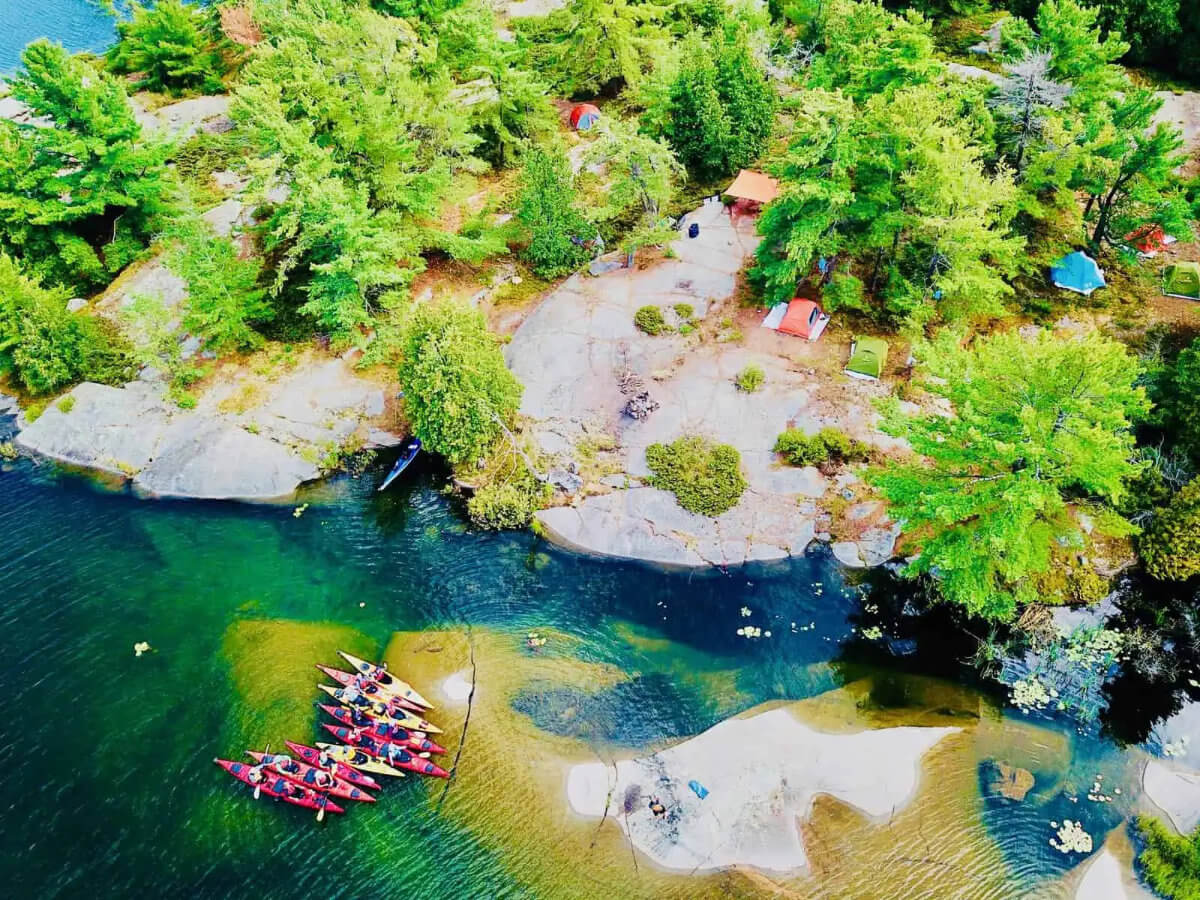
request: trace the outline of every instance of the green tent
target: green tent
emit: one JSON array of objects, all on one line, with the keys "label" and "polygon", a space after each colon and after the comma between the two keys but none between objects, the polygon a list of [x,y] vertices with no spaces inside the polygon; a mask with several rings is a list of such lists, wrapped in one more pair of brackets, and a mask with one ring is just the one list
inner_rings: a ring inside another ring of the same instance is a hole
[{"label": "green tent", "polygon": [[1179,262],[1166,267],[1164,272],[1163,293],[1167,295],[1182,297],[1187,299],[1200,300],[1200,263],[1194,262]]},{"label": "green tent", "polygon": [[886,341],[880,338],[861,336],[857,336],[852,345],[850,358],[845,370],[846,374],[856,377],[872,379],[877,379],[882,375],[886,361],[888,350],[888,345]]}]

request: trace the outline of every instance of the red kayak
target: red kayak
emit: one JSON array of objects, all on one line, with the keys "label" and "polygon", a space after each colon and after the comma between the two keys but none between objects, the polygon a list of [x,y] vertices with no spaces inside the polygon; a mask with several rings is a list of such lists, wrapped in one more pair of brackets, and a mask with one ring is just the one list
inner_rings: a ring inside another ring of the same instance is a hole
[{"label": "red kayak", "polygon": [[264,778],[261,784],[255,784],[249,777],[251,770],[257,768],[244,763],[218,759],[213,761],[234,777],[251,787],[261,787],[261,792],[290,804],[313,810],[322,810],[340,814],[345,811],[320,792],[298,785],[267,770],[263,771]]},{"label": "red kayak", "polygon": [[[304,787],[344,799],[374,803],[376,798],[360,788],[325,771],[289,757],[253,751],[246,752],[257,763],[266,763],[269,767],[270,771]],[[284,759],[289,760],[294,768],[292,772],[286,771],[281,767]],[[318,775],[324,775],[330,783],[324,786],[317,782]]]},{"label": "red kayak", "polygon": [[377,740],[388,741],[404,746],[416,752],[428,752],[442,755],[446,752],[443,747],[425,737],[423,732],[412,731],[378,719],[374,716],[360,711],[357,716],[361,717],[356,722],[355,715],[348,709],[320,703],[319,707],[343,725],[365,731]]},{"label": "red kayak", "polygon": [[[332,774],[345,781],[360,787],[378,790],[381,785],[370,776],[340,762],[335,762]],[[285,741],[288,748],[305,762],[311,766],[328,770],[328,766],[322,768],[320,760],[321,751],[317,749],[291,741]]]},{"label": "red kayak", "polygon": [[[414,713],[423,713],[425,708],[406,698],[397,696],[389,692],[376,682],[368,680],[360,689],[371,702],[384,701]],[[318,669],[344,687],[349,687],[354,683],[356,676],[350,673],[325,665],[316,664]]]},{"label": "red kayak", "polygon": [[354,729],[326,724],[322,726],[346,744],[359,748],[370,755],[396,768],[410,771],[415,773],[444,778],[448,777],[448,772],[427,759],[414,755],[409,748],[399,744],[373,738],[365,729]]}]

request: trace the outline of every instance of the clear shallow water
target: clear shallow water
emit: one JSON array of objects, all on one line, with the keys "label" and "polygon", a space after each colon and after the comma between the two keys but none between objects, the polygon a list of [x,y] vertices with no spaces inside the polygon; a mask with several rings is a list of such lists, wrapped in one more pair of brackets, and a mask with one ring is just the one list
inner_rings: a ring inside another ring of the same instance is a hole
[{"label": "clear shallow water", "polygon": [[10,73],[18,67],[21,52],[26,44],[43,37],[61,43],[71,51],[101,51],[116,37],[112,17],[90,0],[0,0],[0,73]]},{"label": "clear shallow water", "polygon": [[[237,757],[255,718],[274,714],[244,697],[238,667],[270,679],[280,657],[306,671],[317,660],[303,639],[240,639],[239,625],[266,621],[304,629],[348,629],[380,654],[392,633],[461,626],[518,639],[528,629],[553,630],[570,638],[570,658],[640,674],[613,687],[545,684],[516,696],[514,715],[528,716],[550,742],[563,735],[609,753],[627,753],[701,732],[729,714],[771,699],[812,697],[873,672],[874,687],[858,706],[863,711],[978,704],[977,695],[948,684],[957,700],[933,701],[888,655],[855,640],[861,598],[822,553],[769,569],[691,577],[560,553],[529,534],[475,535],[437,490],[438,474],[420,470],[403,488],[376,495],[377,471],[316,488],[300,519],[287,507],[145,501],[100,489],[85,479],[21,461],[0,475],[0,732],[0,790],[9,824],[0,833],[2,875],[18,896],[302,896],[410,896],[417,882],[423,895],[534,896],[499,845],[535,824],[499,818],[483,802],[450,815],[435,803],[439,787],[413,779],[388,787],[380,803],[316,827],[307,813],[252,800],[210,763],[213,756]],[[1099,836],[1119,821],[1119,810],[1063,805],[1062,789],[1123,765],[1113,747],[1063,728],[1022,732],[984,702],[985,719],[996,719],[976,741],[980,758],[1004,752],[1039,775],[1036,796],[1023,806],[984,800],[972,768],[954,790],[983,825],[945,821],[936,830],[997,848],[989,880],[976,896],[1001,897],[1051,880],[1074,862],[1046,849],[1049,818],[1084,818]],[[918,635],[916,658],[945,658],[948,647],[938,636]],[[734,633],[744,623],[772,630],[772,638],[750,642]],[[137,660],[131,650],[135,641],[148,640],[157,652]],[[302,733],[277,736],[312,741],[316,712]],[[608,884],[612,896],[636,896],[635,888]],[[674,897],[691,895],[681,879]],[[853,708],[838,724],[855,725]]]}]

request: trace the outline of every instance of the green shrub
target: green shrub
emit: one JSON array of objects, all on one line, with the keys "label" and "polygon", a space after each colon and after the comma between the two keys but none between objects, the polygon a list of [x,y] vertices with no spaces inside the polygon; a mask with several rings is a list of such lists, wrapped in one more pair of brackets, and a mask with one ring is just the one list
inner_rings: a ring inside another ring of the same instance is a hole
[{"label": "green shrub", "polygon": [[68,414],[74,407],[76,402],[76,398],[70,394],[61,398],[56,404],[58,409],[65,414]]},{"label": "green shrub", "polygon": [[1139,541],[1138,548],[1148,574],[1163,580],[1185,580],[1200,573],[1200,480],[1194,480],[1183,488],[1165,509],[1159,512]]},{"label": "green shrub", "polygon": [[870,450],[867,445],[848,436],[835,428],[822,428],[816,435],[809,435],[799,429],[789,429],[779,435],[773,450],[785,458],[793,466],[820,466],[827,463],[842,464],[863,461],[869,458]]},{"label": "green shrub", "polygon": [[758,390],[762,386],[765,381],[765,374],[760,367],[753,365],[748,365],[736,375],[735,382],[736,386],[741,390],[747,393],[752,393]]},{"label": "green shrub", "polygon": [[1145,846],[1138,857],[1138,861],[1147,882],[1158,894],[1171,900],[1200,900],[1200,828],[1185,836],[1175,835],[1157,819],[1140,815],[1135,822]]},{"label": "green shrub", "polygon": [[694,308],[691,304],[684,302],[680,302],[673,305],[674,311],[681,321],[687,322],[694,318],[695,313]]},{"label": "green shrub", "polygon": [[716,516],[735,506],[748,485],[740,472],[740,455],[734,447],[726,444],[714,444],[703,437],[680,437],[670,444],[652,444],[646,451],[647,462],[653,474],[648,483],[652,486],[671,491],[684,509],[707,516]]},{"label": "green shrub", "polygon": [[221,51],[229,46],[219,31],[216,11],[202,6],[185,4],[179,0],[160,0],[150,8],[138,3],[131,4],[129,19],[117,24],[119,40],[107,53],[109,69],[119,74],[140,73],[145,75],[141,85],[150,90],[177,92],[188,89],[215,92],[224,90],[220,77],[228,70]]},{"label": "green shrub", "polygon": [[481,486],[468,501],[468,513],[473,523],[479,527],[493,530],[516,529],[528,526],[545,499],[546,487],[531,477]]},{"label": "green shrub", "polygon": [[446,301],[416,305],[405,322],[401,339],[403,363],[399,368],[405,411],[414,432],[431,452],[440,454],[453,464],[474,459],[485,453],[501,434],[518,409],[523,388],[506,366],[497,339],[489,332],[483,314],[465,304]]},{"label": "green shrub", "polygon": [[634,324],[640,330],[649,335],[657,335],[668,329],[661,309],[655,306],[647,305],[638,309],[634,316]]},{"label": "green shrub", "polygon": [[37,420],[44,412],[46,408],[46,404],[43,400],[29,404],[25,409],[24,414],[25,420],[31,424]]}]

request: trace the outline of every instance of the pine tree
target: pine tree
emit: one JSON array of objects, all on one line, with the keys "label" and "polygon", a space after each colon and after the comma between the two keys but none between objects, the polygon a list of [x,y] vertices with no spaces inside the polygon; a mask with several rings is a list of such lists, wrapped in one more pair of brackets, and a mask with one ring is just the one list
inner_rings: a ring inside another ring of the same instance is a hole
[{"label": "pine tree", "polygon": [[537,274],[545,278],[552,278],[574,270],[589,257],[582,243],[594,236],[595,231],[575,206],[575,187],[569,162],[561,151],[554,152],[538,149],[530,152],[525,159],[517,217],[529,230],[531,238],[525,254]]},{"label": "pine tree", "polygon": [[[920,549],[907,573],[935,575],[944,596],[974,615],[1010,620],[1020,605],[1037,601],[1036,579],[1050,567],[1053,554],[1063,546],[1082,548],[1084,538],[1071,506],[1090,503],[1099,509],[1121,501],[1129,479],[1137,473],[1130,422],[1148,409],[1143,390],[1135,385],[1139,366],[1121,345],[1096,333],[1065,342],[1045,332],[1029,342],[1013,332],[978,340],[970,350],[960,346],[957,336],[947,332],[933,345],[918,349],[930,376],[925,388],[951,402],[954,414],[905,416],[893,407],[885,421],[886,430],[909,441],[919,461],[875,470],[869,476]],[[1121,528],[1115,517],[1099,515],[1113,531]]]}]

